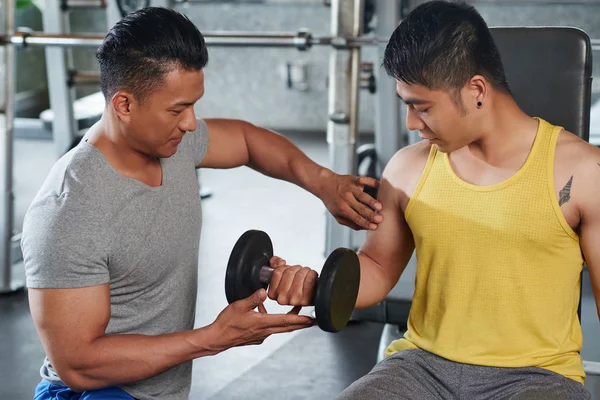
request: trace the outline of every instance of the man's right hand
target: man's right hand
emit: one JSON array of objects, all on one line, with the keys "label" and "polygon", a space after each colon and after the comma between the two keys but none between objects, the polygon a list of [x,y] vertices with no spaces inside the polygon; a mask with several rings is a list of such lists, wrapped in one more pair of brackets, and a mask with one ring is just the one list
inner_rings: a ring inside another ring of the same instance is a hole
[{"label": "man's right hand", "polygon": [[[315,325],[315,320],[307,316],[297,315],[301,307],[296,307],[286,314],[267,314],[263,304],[267,296],[265,289],[260,289],[247,298],[235,302],[227,306],[219,315],[212,325],[218,334],[220,345],[217,351],[222,351],[236,346],[261,344],[268,336],[277,333],[289,332],[310,327]],[[254,311],[258,307],[258,311]]]}]

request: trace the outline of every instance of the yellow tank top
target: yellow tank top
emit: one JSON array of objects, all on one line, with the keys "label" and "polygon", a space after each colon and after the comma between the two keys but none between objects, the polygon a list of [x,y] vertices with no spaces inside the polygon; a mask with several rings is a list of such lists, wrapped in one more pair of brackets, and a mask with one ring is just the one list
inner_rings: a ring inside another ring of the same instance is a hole
[{"label": "yellow tank top", "polygon": [[404,339],[394,341],[387,349],[386,355],[405,349],[420,348],[455,362],[498,367],[520,367],[533,366],[547,369],[583,383],[585,376],[579,352],[582,346],[582,333],[577,312],[580,295],[580,275],[583,263],[578,237],[565,220],[557,200],[553,171],[555,146],[561,129],[539,118],[539,127],[528,158],[518,172],[504,182],[487,186],[478,186],[463,181],[453,171],[447,154],[437,151],[436,146],[432,146],[428,160],[414,193],[405,210],[405,217],[414,237],[416,249],[417,267],[414,296]]}]

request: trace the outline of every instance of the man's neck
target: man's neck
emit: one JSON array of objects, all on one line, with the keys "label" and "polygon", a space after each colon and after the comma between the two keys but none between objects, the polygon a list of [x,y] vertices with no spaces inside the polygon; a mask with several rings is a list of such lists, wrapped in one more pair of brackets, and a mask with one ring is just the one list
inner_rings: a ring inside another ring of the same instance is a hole
[{"label": "man's neck", "polygon": [[117,118],[109,115],[105,112],[99,121],[91,128],[90,136],[88,142],[97,148],[117,171],[129,176],[134,175],[160,163],[159,159],[156,157],[149,156],[133,148],[127,141],[121,130],[119,122]]},{"label": "man's neck", "polygon": [[500,166],[508,159],[514,155],[530,149],[535,139],[539,122],[522,111],[509,95],[498,95],[489,105],[487,112],[481,119],[481,134],[479,139],[467,146],[469,150],[474,156],[491,165]]}]

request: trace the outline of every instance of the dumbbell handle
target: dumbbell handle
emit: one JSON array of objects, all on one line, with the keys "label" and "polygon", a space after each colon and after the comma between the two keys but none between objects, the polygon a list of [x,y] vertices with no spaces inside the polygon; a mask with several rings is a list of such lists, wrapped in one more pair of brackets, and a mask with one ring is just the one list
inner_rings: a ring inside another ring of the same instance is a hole
[{"label": "dumbbell handle", "polygon": [[260,271],[260,275],[259,279],[261,283],[264,283],[269,284],[271,280],[274,269],[268,266],[263,266]]}]

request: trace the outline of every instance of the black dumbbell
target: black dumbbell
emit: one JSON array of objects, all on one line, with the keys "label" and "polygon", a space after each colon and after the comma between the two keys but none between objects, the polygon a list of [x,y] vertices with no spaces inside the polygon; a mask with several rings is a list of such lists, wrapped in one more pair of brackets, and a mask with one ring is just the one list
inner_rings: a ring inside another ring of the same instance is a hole
[{"label": "black dumbbell", "polygon": [[[332,252],[326,260],[316,284],[314,298],[312,302],[315,307],[315,315],[319,326],[322,330],[330,332],[337,332],[345,327],[353,311],[357,299],[360,280],[360,267],[358,257],[355,252],[344,248],[338,248]],[[257,230],[249,230],[242,235],[235,244],[228,262],[225,283],[227,301],[231,303],[248,297],[261,288],[267,289],[274,270],[269,266],[273,253],[272,243],[269,237],[265,232]]]}]

